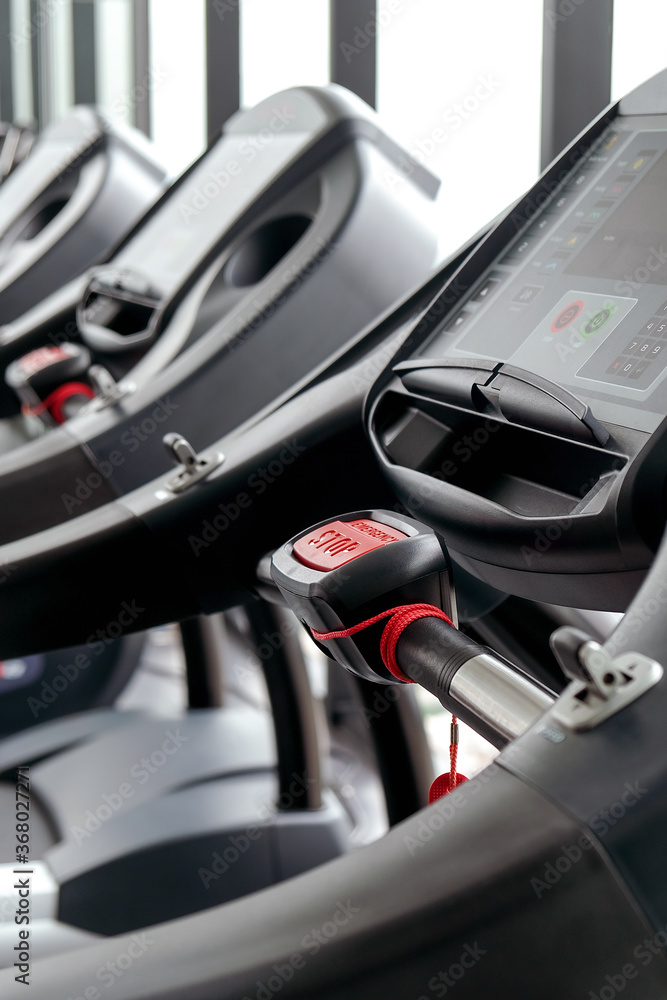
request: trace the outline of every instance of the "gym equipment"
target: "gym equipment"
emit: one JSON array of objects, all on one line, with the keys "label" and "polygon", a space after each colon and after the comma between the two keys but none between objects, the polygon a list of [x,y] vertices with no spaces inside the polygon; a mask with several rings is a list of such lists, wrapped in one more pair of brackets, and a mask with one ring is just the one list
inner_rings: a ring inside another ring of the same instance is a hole
[{"label": "gym equipment", "polygon": [[[0,337],[0,358],[9,363],[0,402],[6,419],[0,423],[0,445],[12,454],[0,459],[0,490],[14,515],[4,518],[4,539],[23,535],[27,523],[44,528],[94,508],[171,465],[180,451],[166,452],[161,439],[169,430],[200,444],[247,419],[339,349],[396,296],[421,280],[434,261],[437,233],[423,215],[439,183],[380,131],[370,110],[339,88],[295,90],[276,95],[228,122],[221,138],[165,195],[108,262],[66,286],[4,328]],[[67,697],[57,700],[58,712],[67,710]],[[93,675],[107,685],[100,663]],[[40,644],[42,650],[67,643]],[[6,724],[20,729],[19,717]],[[24,417],[16,415],[18,396]]]},{"label": "gym equipment", "polygon": [[145,635],[138,633],[102,642],[94,636],[89,637],[89,641],[77,646],[5,660],[0,665],[0,737],[5,737],[41,723],[45,720],[51,721],[62,716],[113,704],[137,667],[144,644]]},{"label": "gym equipment", "polygon": [[[7,324],[98,262],[105,259],[157,199],[165,186],[165,173],[153,157],[149,143],[139,131],[113,123],[91,107],[79,106],[39,135],[28,157],[3,180],[0,192],[0,323]],[[21,137],[8,130],[0,154],[0,171],[5,156]]]},{"label": "gym equipment", "polygon": [[[32,128],[15,125],[0,126],[0,178],[3,182],[0,197],[0,323],[6,324],[93,265],[104,260],[159,197],[165,186],[165,173],[155,160],[148,141],[136,130],[114,124],[93,108],[77,107],[64,119],[44,130],[36,140]],[[60,668],[87,652],[77,648],[3,663],[0,667],[0,693],[2,697],[0,733],[4,734],[40,722],[40,714],[30,710],[43,691],[64,680]],[[137,662],[141,642],[138,638],[122,640],[96,661],[99,668],[52,706],[52,716],[107,702],[115,696]],[[20,418],[3,422],[0,431],[0,452],[16,446],[26,440]],[[6,335],[6,325],[0,329],[0,344]]]},{"label": "gym equipment", "polygon": [[[295,391],[294,381],[312,381],[345,350],[353,348],[365,324],[423,278],[435,262],[436,232],[422,215],[437,191],[438,181],[412,161],[379,130],[369,110],[338,88],[291,90],[228,122],[221,140],[174,187],[108,264],[84,277],[77,302],[74,283],[5,329],[6,386],[18,395],[27,422],[41,417],[38,439],[4,455],[4,486],[29,500],[31,520],[65,522],[76,536],[81,509],[93,509],[178,459],[185,467],[170,477],[176,495],[183,495],[223,460],[215,458],[203,467],[184,434],[196,441],[249,422],[257,410],[270,412]],[[30,759],[42,885],[38,949],[44,954],[75,946],[92,934],[108,935],[184,915],[283,879],[348,850],[356,829],[350,809],[321,784],[311,700],[303,667],[293,653],[281,666],[275,649],[264,667],[275,720],[290,727],[273,742],[268,713],[223,707],[164,720],[96,712],[41,725],[3,742],[2,773]],[[93,648],[115,632],[148,627],[144,607],[130,594],[115,615],[83,639],[91,675],[97,672]],[[107,792],[79,817],[80,787],[67,808],[61,794],[94,758]],[[425,800],[387,777],[389,819],[402,818]],[[402,749],[409,727],[394,706],[374,735]],[[58,615],[46,614],[42,634],[29,638],[33,649],[62,645],[51,629]],[[256,607],[248,610],[251,620],[288,641],[290,623],[269,624]],[[418,734],[405,755],[424,771],[423,734]],[[75,312],[82,343],[56,337],[59,327],[72,321]],[[288,467],[300,455],[299,441],[283,441],[283,466]],[[25,530],[25,507],[5,536]],[[165,867],[172,873],[159,895],[154,887]],[[7,933],[0,937],[0,961],[10,953]],[[130,884],[146,902],[127,904]],[[67,632],[79,613],[60,619]],[[258,473],[258,494],[268,485]]]},{"label": "gym equipment", "polygon": [[[667,75],[661,74],[601,114],[441,285],[441,292],[421,316],[417,298],[366,334],[366,353],[349,351],[330,372],[263,420],[208,446],[226,460],[186,492],[175,494],[166,475],[101,510],[76,518],[81,542],[60,525],[3,548],[20,566],[0,600],[11,617],[34,564],[59,565],[76,551],[78,567],[100,565],[101,615],[118,603],[124,588],[108,581],[111,553],[131,538],[142,577],[135,588],[150,607],[150,580],[170,570],[172,585],[157,596],[149,617],[223,606],[251,583],[257,557],[307,526],[349,510],[380,515],[393,504],[372,472],[358,433],[364,364],[372,382],[366,413],[374,455],[406,508],[442,533],[456,565],[498,588],[571,604],[623,608],[643,578],[619,628],[603,646],[568,630],[553,641],[569,685],[537,721],[496,741],[505,745],[496,763],[427,809],[399,824],[381,841],[281,885],[149,931],[150,945],[114,983],[116,996],[131,1000],[309,995],[325,1000],[432,995],[455,983],[458,995],[611,996],[662,997],[667,984],[664,955],[667,896],[662,869],[666,773],[663,731],[665,688],[664,546],[653,555],[664,524],[662,442],[665,414],[660,323],[665,292],[659,255],[667,141]],[[33,996],[78,995],[108,963],[131,952],[132,936],[124,935],[31,966]],[[439,646],[447,653],[451,625],[428,617],[409,624],[395,651],[406,676],[429,676]],[[297,430],[305,453],[266,490],[266,505],[253,497],[252,518],[237,500],[250,474],[265,467]],[[235,526],[197,550],[193,544],[217,509]],[[0,977],[8,998],[23,995],[8,971]],[[83,606],[81,631],[95,618],[92,600]],[[476,687],[492,706],[495,690]],[[260,569],[261,586],[269,592],[271,577]]]},{"label": "gym equipment", "polygon": [[454,561],[500,591],[563,605],[622,612],[646,573],[665,523],[662,505],[654,501],[664,484],[661,456],[664,415],[667,411],[662,354],[666,344],[665,262],[660,257],[662,189],[666,149],[657,84],[649,82],[606,112],[555,161],[532,190],[518,202],[458,272],[451,303],[437,302],[415,336],[391,361],[367,401],[373,451],[401,501],[443,532]]},{"label": "gym equipment", "polygon": [[[97,396],[75,417],[31,442],[34,425],[24,428],[24,445],[0,461],[0,496],[16,514],[29,508],[32,528],[39,531],[100,506],[180,462],[182,449],[165,450],[162,440],[167,432],[185,437],[195,452],[293,394],[355,340],[363,327],[423,279],[435,263],[437,237],[432,223],[424,218],[440,183],[380,131],[369,108],[337,87],[294,89],[277,95],[228,122],[222,137],[175,185],[114,258],[4,329],[0,360],[8,364],[27,352],[28,371],[41,371],[49,356],[34,349],[66,347],[63,329],[78,331],[94,362],[87,381]],[[23,513],[2,523],[3,541],[24,536],[27,521]],[[7,385],[1,406],[9,419],[16,414],[17,398]],[[59,404],[72,389],[67,381],[60,388]],[[82,404],[80,375],[73,386]]]}]

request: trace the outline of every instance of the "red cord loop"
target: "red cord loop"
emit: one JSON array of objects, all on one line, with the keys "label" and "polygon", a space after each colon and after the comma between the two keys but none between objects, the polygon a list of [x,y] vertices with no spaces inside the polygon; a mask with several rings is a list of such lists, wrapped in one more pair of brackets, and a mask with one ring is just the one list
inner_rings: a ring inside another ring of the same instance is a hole
[{"label": "red cord loop", "polygon": [[[380,649],[383,662],[388,671],[398,680],[407,683],[414,683],[399,667],[396,658],[396,647],[403,630],[413,622],[424,617],[438,617],[454,627],[453,622],[441,609],[429,604],[397,606],[349,628],[330,632],[321,632],[311,629],[312,636],[319,641],[333,640],[350,637],[385,618],[390,618],[383,630],[380,642]],[[451,724],[450,761],[450,772],[439,776],[432,784],[429,793],[429,803],[432,803],[468,779],[457,771],[458,743],[458,718],[452,714]]]},{"label": "red cord loop", "polygon": [[429,604],[415,604],[395,607],[347,629],[330,632],[318,632],[311,629],[312,636],[319,641],[324,641],[349,637],[385,618],[390,618],[383,630],[380,642],[380,650],[383,662],[388,671],[398,680],[404,683],[414,683],[399,667],[396,658],[396,646],[404,629],[413,622],[424,617],[438,617],[454,627],[453,622],[441,609]]},{"label": "red cord loop", "polygon": [[23,416],[38,416],[47,410],[51,411],[53,417],[57,424],[65,421],[63,409],[64,404],[71,396],[78,395],[84,396],[90,399],[94,398],[95,392],[89,385],[79,382],[70,382],[59,386],[46,397],[41,403],[34,407],[24,403],[22,407]]}]

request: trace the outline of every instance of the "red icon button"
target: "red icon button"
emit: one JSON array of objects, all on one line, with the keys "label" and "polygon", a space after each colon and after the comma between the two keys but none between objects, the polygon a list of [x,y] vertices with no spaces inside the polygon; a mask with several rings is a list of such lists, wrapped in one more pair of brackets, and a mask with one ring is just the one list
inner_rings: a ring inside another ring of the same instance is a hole
[{"label": "red icon button", "polygon": [[375,549],[407,537],[403,532],[365,517],[348,522],[335,521],[313,530],[296,541],[292,551],[302,564],[319,571],[329,571],[344,565],[354,559]]},{"label": "red icon button", "polygon": [[556,333],[568,326],[582,311],[584,304],[582,300],[576,300],[563,309],[554,320],[551,326],[551,331]]}]

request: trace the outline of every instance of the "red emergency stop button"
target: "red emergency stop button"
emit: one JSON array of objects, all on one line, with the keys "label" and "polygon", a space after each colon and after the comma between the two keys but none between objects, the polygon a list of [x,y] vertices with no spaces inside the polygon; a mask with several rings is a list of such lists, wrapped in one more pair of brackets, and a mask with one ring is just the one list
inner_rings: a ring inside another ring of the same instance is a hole
[{"label": "red emergency stop button", "polygon": [[392,542],[407,538],[406,534],[394,528],[368,518],[362,518],[347,522],[335,521],[316,529],[301,537],[293,546],[294,555],[305,565],[315,570],[328,571],[337,568],[362,555]]},{"label": "red emergency stop button", "polygon": [[24,378],[28,378],[36,374],[48,366],[57,362],[69,359],[70,355],[60,346],[54,346],[52,347],[43,347],[35,349],[17,360],[16,366]]}]

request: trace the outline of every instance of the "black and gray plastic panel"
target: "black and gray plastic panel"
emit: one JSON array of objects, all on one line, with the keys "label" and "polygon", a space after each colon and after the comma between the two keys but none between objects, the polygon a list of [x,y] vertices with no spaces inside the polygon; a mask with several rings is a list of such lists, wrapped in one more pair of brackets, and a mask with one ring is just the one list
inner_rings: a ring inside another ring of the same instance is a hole
[{"label": "black and gray plastic panel", "polygon": [[[2,749],[4,776],[0,789],[13,799],[14,777],[11,767],[30,760],[31,850],[44,884],[32,916],[58,923],[63,951],[79,946],[79,939],[68,930],[108,936],[196,912],[262,888],[332,859],[349,849],[353,824],[345,808],[328,789],[319,808],[308,809],[308,774],[294,774],[291,787],[292,809],[281,806],[272,722],[268,713],[249,708],[228,708],[161,717],[134,713],[83,714],[33,733],[5,740]],[[0,892],[12,890],[7,878],[15,850],[14,828],[3,829],[0,847]],[[37,924],[32,930],[35,957],[49,953],[52,938]],[[0,962],[14,933],[0,917]]]},{"label": "black and gray plastic panel", "polygon": [[[114,987],[124,1000],[218,1000],[255,992],[274,978],[284,996],[350,997],[426,995],[449,976],[463,997],[478,998],[493,992],[554,998],[622,989],[629,998],[660,1000],[667,985],[664,951],[667,899],[661,865],[665,819],[664,704],[667,686],[664,676],[654,688],[593,729],[578,732],[561,724],[553,709],[503,751],[497,762],[438,802],[395,827],[383,840],[278,887],[145,932],[152,945]],[[663,659],[667,637],[664,615],[648,612],[662,601],[667,550],[664,543],[646,582],[607,647],[612,654],[627,650]],[[69,955],[34,963],[31,987],[38,998],[50,998],[55,990],[73,996],[82,982],[95,984],[98,970],[127,950],[133,938],[121,935]],[[10,972],[0,973],[7,998],[22,995]],[[569,949],[568,962],[563,962],[563,935],[586,946]]]},{"label": "black and gray plastic panel", "polygon": [[165,173],[153,156],[149,144],[140,133],[120,125],[113,125],[92,108],[78,106],[64,119],[44,130],[29,157],[4,181],[0,198],[0,323],[7,324],[110,253],[159,197],[165,186]]},{"label": "black and gray plastic panel", "polygon": [[[171,461],[161,442],[167,431],[184,435],[197,451],[246,422],[325,368],[373,319],[422,281],[434,265],[437,241],[433,218],[427,218],[439,181],[417,164],[405,178],[405,154],[380,130],[368,108],[339,88],[289,90],[236,117],[217,145],[188,172],[107,265],[93,273],[76,311],[82,334],[99,360],[121,380],[116,406],[93,400],[86,410],[43,439],[25,445],[0,462],[0,490],[13,510],[30,505],[33,527],[42,529],[100,504],[167,470]],[[67,326],[73,286],[53,300],[53,330],[43,309],[32,313],[40,335],[47,340]],[[7,327],[4,351],[13,353],[24,338],[35,340],[22,319],[18,338]],[[54,489],[53,471],[40,465],[46,455],[57,456],[59,483]],[[85,480],[104,478],[80,506]],[[16,537],[17,525],[6,523],[5,540]],[[66,511],[63,495],[74,497]]]},{"label": "black and gray plastic panel", "polygon": [[[177,302],[219,253],[222,236],[230,239],[237,235],[239,224],[266,211],[278,196],[289,193],[301,179],[314,178],[313,197],[263,224],[263,231],[254,230],[226,263],[231,289],[255,284],[281,256],[313,222],[319,200],[328,196],[317,189],[316,170],[355,139],[364,138],[380,149],[396,173],[406,153],[380,131],[369,109],[352,94],[332,86],[326,89],[300,88],[278,93],[251,110],[239,112],[225,124],[222,137],[183,178],[171,196],[114,259],[110,267],[94,272],[77,314],[82,334],[91,347],[114,352],[150,341],[169,318]],[[435,196],[440,182],[427,170],[408,158],[411,181],[430,200]]]},{"label": "black and gray plastic panel", "polygon": [[[585,831],[552,803],[497,765],[462,786],[447,798],[396,827],[379,842],[278,887],[192,917],[148,930],[151,946],[125,977],[114,982],[116,994],[124,1000],[218,1000],[254,994],[274,976],[286,997],[315,996],[332,1000],[429,995],[429,981],[444,982],[439,973],[458,975],[464,955],[467,968],[457,987],[462,997],[477,998],[495,992],[529,995],[537,991],[547,1000],[598,990],[625,960],[627,948],[652,936],[650,925],[633,909],[613,867],[597,844],[585,852],[563,882],[539,900],[531,880],[542,876],[546,859],[559,859],[563,845],[576,844]],[[97,984],[96,971],[129,947],[131,936],[120,936],[72,954],[35,963],[30,980],[36,1000],[75,994],[82,983]],[[662,997],[667,976],[663,958],[637,966],[637,977],[627,983],[625,995],[642,1000]],[[0,975],[7,1000],[23,995],[7,970]],[[567,927],[568,938],[586,942],[563,961],[562,927]],[[277,969],[289,970],[278,980]]]},{"label": "black and gray plastic panel", "polygon": [[[134,600],[142,610],[135,627],[143,629],[203,612],[210,613],[245,602],[257,590],[256,567],[264,555],[301,526],[362,501],[369,507],[391,507],[394,498],[373,460],[361,422],[362,402],[369,383],[387,360],[386,338],[394,343],[406,335],[409,324],[431,299],[439,278],[432,278],[421,290],[409,296],[337,357],[331,375],[324,372],[275,407],[269,406],[249,423],[214,443],[209,452],[225,458],[193,487],[180,492],[170,490],[175,470],[120,498],[106,503],[52,527],[37,524],[38,509],[32,512],[33,533],[0,546],[0,565],[12,568],[0,592],[0,606],[5,622],[0,645],[3,657],[74,644],[115,618],[123,601]],[[106,488],[98,472],[97,489],[90,491],[93,506]],[[342,455],[345,459],[343,475],[330,475]],[[63,432],[59,428],[43,440],[57,444]],[[70,612],[72,599],[76,599],[76,618]],[[21,536],[24,531],[16,520],[14,530]],[[33,598],[38,591],[43,597],[38,605]]]}]

